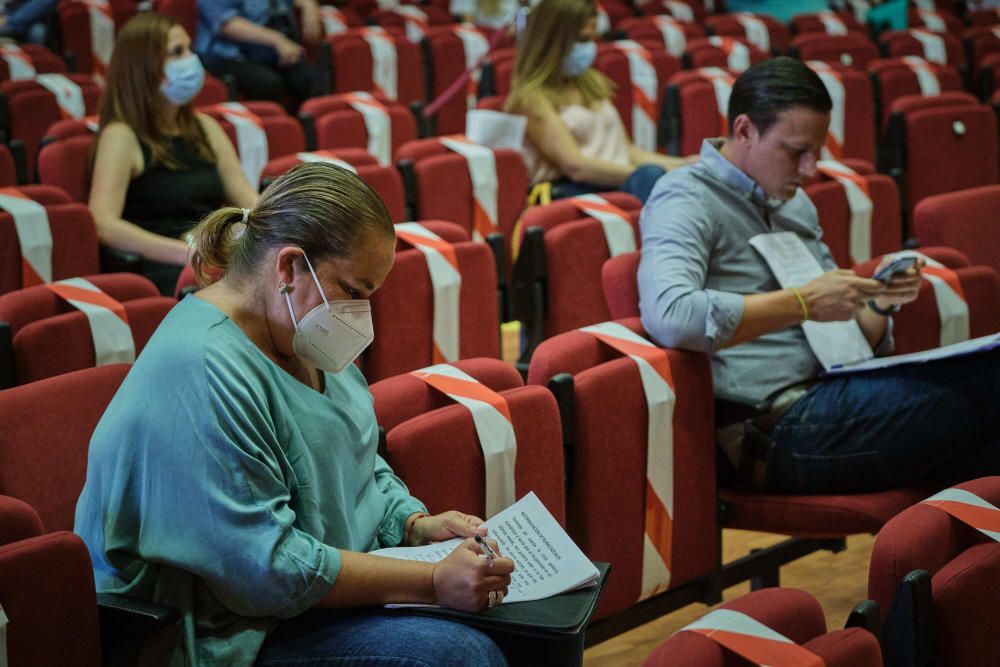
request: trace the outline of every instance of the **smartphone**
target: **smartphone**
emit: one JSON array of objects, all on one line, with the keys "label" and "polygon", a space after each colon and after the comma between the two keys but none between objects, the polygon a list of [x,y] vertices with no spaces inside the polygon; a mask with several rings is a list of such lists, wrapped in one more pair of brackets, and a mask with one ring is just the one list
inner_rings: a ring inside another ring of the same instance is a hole
[{"label": "smartphone", "polygon": [[892,262],[881,269],[872,278],[885,284],[889,283],[895,275],[906,271],[916,265],[917,261],[917,257],[911,256],[896,257]]}]

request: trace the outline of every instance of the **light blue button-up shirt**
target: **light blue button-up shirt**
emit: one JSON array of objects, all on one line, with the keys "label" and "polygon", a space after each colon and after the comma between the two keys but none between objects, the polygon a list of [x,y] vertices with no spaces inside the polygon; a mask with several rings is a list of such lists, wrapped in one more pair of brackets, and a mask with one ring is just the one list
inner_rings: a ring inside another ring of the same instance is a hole
[{"label": "light blue button-up shirt", "polygon": [[[816,208],[801,188],[790,201],[767,200],[758,184],[720,153],[721,140],[705,140],[698,163],[672,171],[658,181],[642,211],[640,222],[642,245],[638,279],[642,324],[660,345],[710,352],[716,389],[761,400],[786,387],[814,379],[822,369],[799,326],[791,326],[729,348],[723,348],[742,320],[744,295],[766,293],[782,289],[762,257],[748,243],[757,234],[786,231],[797,234],[826,271],[837,268],[828,247],[822,242]],[[875,352],[880,353],[891,350],[891,327]]]}]

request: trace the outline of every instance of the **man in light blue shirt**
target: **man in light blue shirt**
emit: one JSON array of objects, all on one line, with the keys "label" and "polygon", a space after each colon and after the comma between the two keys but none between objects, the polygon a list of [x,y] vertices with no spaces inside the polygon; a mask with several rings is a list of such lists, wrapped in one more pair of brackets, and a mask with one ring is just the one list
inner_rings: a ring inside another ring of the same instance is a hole
[{"label": "man in light blue shirt", "polygon": [[[888,353],[892,346],[891,312],[916,298],[921,281],[917,268],[884,284],[836,267],[822,239],[815,208],[800,187],[803,178],[813,175],[826,135],[832,103],[820,79],[800,61],[777,57],[748,70],[735,82],[728,107],[729,137],[704,142],[699,163],[669,173],[657,183],[641,215],[642,255],[638,276],[642,321],[649,334],[662,345],[710,352],[716,390],[759,400],[776,399],[780,408],[761,422],[771,439],[766,486],[794,492],[860,492],[911,484],[935,474],[963,477],[967,468],[987,475],[1000,471],[1000,419],[992,408],[1000,396],[995,356],[903,368],[819,381],[821,367],[800,326],[803,321],[856,321],[875,354]],[[760,254],[749,243],[753,237],[777,232],[793,232],[826,273],[807,283],[783,289]],[[972,381],[977,391],[960,391]],[[952,415],[962,424],[944,423]],[[940,391],[927,391],[930,382]]]}]

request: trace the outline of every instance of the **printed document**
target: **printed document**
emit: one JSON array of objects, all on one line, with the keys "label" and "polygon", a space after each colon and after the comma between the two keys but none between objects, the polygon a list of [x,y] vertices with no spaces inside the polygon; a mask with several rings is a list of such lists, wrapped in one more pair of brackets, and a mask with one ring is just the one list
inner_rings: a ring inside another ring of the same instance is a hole
[{"label": "printed document", "polygon": [[[512,558],[516,566],[503,604],[543,599],[573,589],[593,585],[598,580],[598,570],[576,545],[534,493],[530,492],[520,500],[483,523],[489,529],[488,537],[497,542],[502,556]],[[372,551],[373,555],[438,563],[462,543],[461,537],[449,541],[417,547],[395,547]]]},{"label": "printed document", "polygon": [[825,375],[829,376],[850,374],[904,365],[924,363],[937,360],[970,355],[995,349],[1000,347],[1000,333],[964,341],[941,347],[914,353],[876,358],[868,361],[852,364],[847,364],[828,369]]}]

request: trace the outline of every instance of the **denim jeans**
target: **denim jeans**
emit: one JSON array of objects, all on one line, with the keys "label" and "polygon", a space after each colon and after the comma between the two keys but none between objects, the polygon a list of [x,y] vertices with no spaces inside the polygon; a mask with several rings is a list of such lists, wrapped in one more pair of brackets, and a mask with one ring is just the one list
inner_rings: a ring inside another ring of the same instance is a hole
[{"label": "denim jeans", "polygon": [[951,484],[977,477],[1000,474],[1000,350],[982,354],[821,380],[796,402],[776,424],[770,435],[777,445],[772,465],[776,486],[780,491],[803,493],[853,493],[883,490],[923,482]]},{"label": "denim jeans", "polygon": [[644,203],[658,179],[666,173],[663,168],[652,164],[648,164],[639,167],[632,172],[620,186],[614,187],[572,182],[566,179],[553,182],[552,195],[554,199],[578,196],[584,194],[606,191],[620,191],[634,195]]}]

